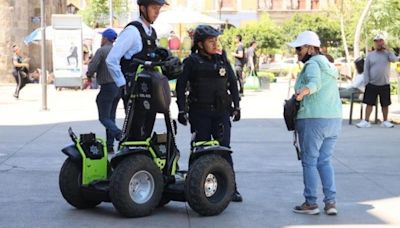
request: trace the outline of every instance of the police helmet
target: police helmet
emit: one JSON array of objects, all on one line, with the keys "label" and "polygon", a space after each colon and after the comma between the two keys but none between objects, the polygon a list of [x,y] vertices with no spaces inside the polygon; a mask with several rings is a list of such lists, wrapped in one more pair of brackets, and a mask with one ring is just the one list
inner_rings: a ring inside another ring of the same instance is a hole
[{"label": "police helmet", "polygon": [[165,76],[170,80],[177,79],[183,71],[183,65],[178,57],[171,56],[169,57],[168,57],[165,63],[162,67],[162,71]]},{"label": "police helmet", "polygon": [[194,43],[197,44],[198,42],[202,42],[205,40],[210,37],[216,37],[220,35],[221,33],[216,29],[209,25],[200,25],[195,29],[194,36]]},{"label": "police helmet", "polygon": [[161,6],[165,4],[168,5],[170,5],[164,0],[137,0],[137,4],[139,5],[143,5],[146,6],[152,4],[161,5]]}]

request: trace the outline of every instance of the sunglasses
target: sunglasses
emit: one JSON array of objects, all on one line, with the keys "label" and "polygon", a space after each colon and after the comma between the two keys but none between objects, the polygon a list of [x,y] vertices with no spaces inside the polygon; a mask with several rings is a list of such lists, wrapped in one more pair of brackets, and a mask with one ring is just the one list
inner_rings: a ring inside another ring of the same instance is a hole
[{"label": "sunglasses", "polygon": [[296,49],[296,52],[300,52],[302,48],[302,46],[294,48]]}]

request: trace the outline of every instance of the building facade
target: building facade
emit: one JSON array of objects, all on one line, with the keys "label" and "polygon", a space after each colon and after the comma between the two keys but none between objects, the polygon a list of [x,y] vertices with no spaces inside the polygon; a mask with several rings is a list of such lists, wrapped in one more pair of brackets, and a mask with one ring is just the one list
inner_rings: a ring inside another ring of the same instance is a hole
[{"label": "building facade", "polygon": [[268,13],[273,21],[279,24],[291,17],[294,13],[301,12],[307,13],[320,11],[328,8],[333,4],[339,4],[340,0],[169,0],[171,6],[180,5],[198,11],[202,12],[228,22],[229,23],[238,26],[249,21],[256,21],[262,13]]},{"label": "building facade", "polygon": [[[32,31],[40,26],[40,0],[0,0],[0,27],[4,30],[0,34],[0,82],[14,82],[11,74],[12,68],[12,52],[11,47],[14,43],[20,46],[24,55],[31,57],[31,61],[30,65],[31,70],[40,67],[40,45],[30,45],[28,46],[23,43],[24,38]],[[55,13],[65,13],[66,9],[66,0],[45,0],[46,14],[46,24],[51,26],[51,15]],[[50,57],[48,61],[52,61]],[[46,47],[51,47],[51,44]]]}]

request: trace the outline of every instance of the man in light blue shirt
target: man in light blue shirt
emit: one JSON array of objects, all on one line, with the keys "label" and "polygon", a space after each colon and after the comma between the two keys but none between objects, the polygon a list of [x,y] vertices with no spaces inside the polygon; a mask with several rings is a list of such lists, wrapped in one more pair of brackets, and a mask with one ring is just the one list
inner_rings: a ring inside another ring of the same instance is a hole
[{"label": "man in light blue shirt", "polygon": [[[155,30],[151,26],[158,16],[161,8],[165,4],[169,4],[164,0],[137,0],[137,4],[139,5],[140,17],[135,21],[128,24],[118,37],[106,60],[106,63],[113,79],[118,87],[125,86],[127,92],[130,87],[130,82],[136,73],[138,65],[132,64],[132,59],[137,58],[147,60],[149,52],[157,47],[156,42],[157,36]],[[127,103],[127,98],[123,98],[125,107]]]}]

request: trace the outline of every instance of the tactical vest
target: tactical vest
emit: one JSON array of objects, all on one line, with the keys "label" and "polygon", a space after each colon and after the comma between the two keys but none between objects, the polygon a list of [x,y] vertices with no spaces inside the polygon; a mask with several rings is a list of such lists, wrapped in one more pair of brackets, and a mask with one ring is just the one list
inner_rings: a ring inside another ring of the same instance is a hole
[{"label": "tactical vest", "polygon": [[128,81],[133,77],[135,76],[138,66],[139,65],[135,63],[131,63],[133,58],[137,58],[143,60],[149,60],[148,53],[149,53],[157,48],[156,42],[157,38],[157,36],[156,32],[153,27],[152,29],[152,35],[148,36],[144,29],[142,25],[139,21],[133,21],[128,24],[125,28],[131,25],[136,27],[138,30],[142,39],[143,48],[140,52],[132,56],[131,59],[125,59],[125,57],[122,57],[120,61],[121,69],[121,70],[123,74],[127,80]]},{"label": "tactical vest", "polygon": [[231,99],[228,93],[228,62],[223,59],[221,55],[213,55],[211,60],[205,58],[197,54],[191,54],[189,58],[193,59],[193,71],[191,72],[190,79],[189,108],[195,108],[221,112],[226,110],[231,104]]}]

